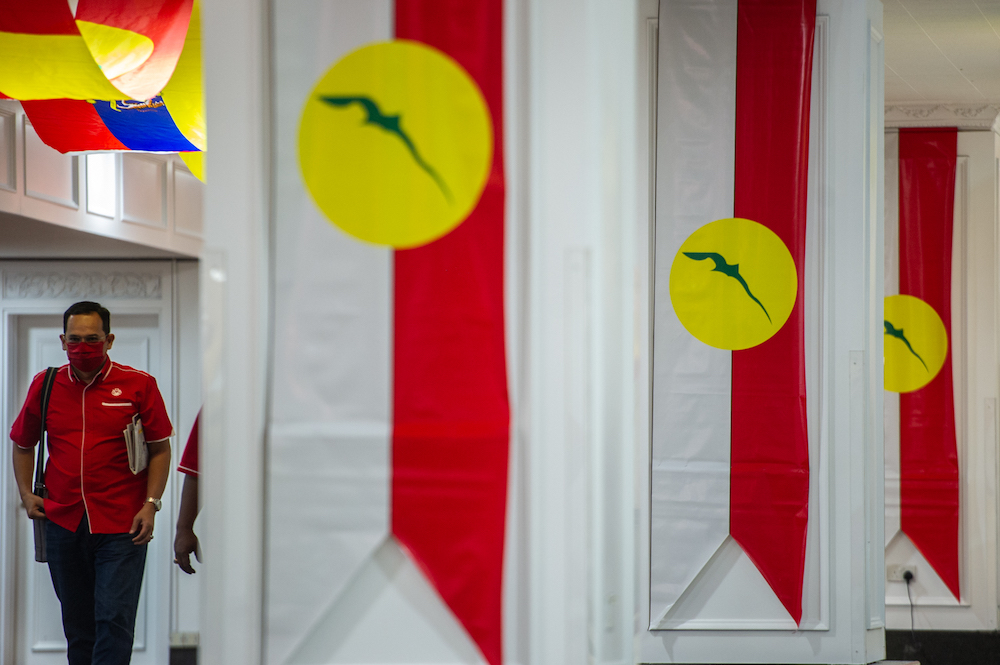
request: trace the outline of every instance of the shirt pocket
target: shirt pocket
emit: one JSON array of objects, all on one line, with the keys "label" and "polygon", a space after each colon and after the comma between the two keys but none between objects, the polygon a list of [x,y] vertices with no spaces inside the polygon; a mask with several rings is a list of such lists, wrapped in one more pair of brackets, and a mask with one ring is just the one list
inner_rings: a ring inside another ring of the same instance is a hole
[{"label": "shirt pocket", "polygon": [[112,398],[110,399],[103,399],[100,403],[101,416],[100,421],[106,424],[111,432],[119,436],[131,421],[132,417],[138,412],[137,405],[133,402],[126,400]]}]

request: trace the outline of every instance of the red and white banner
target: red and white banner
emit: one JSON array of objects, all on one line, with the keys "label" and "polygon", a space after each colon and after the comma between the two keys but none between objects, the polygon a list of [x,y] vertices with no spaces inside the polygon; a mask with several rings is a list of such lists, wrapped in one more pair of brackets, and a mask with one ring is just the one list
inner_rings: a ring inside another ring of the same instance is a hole
[{"label": "red and white banner", "polygon": [[901,530],[957,600],[961,599],[959,577],[959,475],[956,435],[952,356],[952,272],[957,144],[956,128],[902,129],[886,143],[886,164],[898,164],[898,197],[887,194],[885,343],[886,355],[886,437],[887,545]]},{"label": "red and white banner", "polygon": [[450,234],[421,247],[395,252],[392,475],[392,532],[413,556],[492,665],[501,664],[501,589],[510,421],[506,376],[503,282],[504,262],[504,196],[502,100],[502,0],[395,0],[396,39],[412,39],[431,46],[452,57],[479,84],[492,118],[494,135],[493,158],[485,189],[472,213]]},{"label": "red and white banner", "polygon": [[812,57],[816,4],[810,0],[703,2],[665,2],[660,4],[660,46],[658,124],[651,529],[650,629],[723,627],[683,608],[710,567],[717,569],[719,589],[728,585],[734,597],[750,590],[768,596],[735,620],[745,627],[793,628],[802,622],[810,504],[810,455],[806,395],[805,325],[807,198]]},{"label": "red and white banner", "polygon": [[509,438],[504,316],[504,205],[501,0],[361,0],[354,2],[275,3],[276,197],[275,265],[276,339],[268,468],[269,494],[267,624],[268,660],[329,659],[363,640],[368,658],[381,649],[403,650],[384,659],[425,658],[502,663],[501,603]]}]

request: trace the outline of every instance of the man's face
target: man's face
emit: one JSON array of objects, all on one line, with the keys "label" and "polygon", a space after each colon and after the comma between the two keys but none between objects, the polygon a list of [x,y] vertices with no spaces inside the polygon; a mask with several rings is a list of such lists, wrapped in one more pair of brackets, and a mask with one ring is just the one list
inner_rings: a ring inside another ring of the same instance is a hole
[{"label": "man's face", "polygon": [[98,313],[86,313],[84,314],[72,315],[67,319],[66,333],[59,336],[62,342],[63,350],[67,350],[67,344],[82,342],[92,343],[104,342],[104,353],[112,348],[114,337],[113,333],[105,336],[103,329],[103,321]]}]

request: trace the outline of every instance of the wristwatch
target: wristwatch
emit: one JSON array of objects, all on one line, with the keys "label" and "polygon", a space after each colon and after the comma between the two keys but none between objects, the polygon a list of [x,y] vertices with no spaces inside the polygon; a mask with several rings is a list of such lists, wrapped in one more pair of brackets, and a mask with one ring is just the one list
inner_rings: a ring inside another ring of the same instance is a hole
[{"label": "wristwatch", "polygon": [[154,507],[157,512],[161,510],[162,504],[161,500],[153,497],[149,497],[146,499],[146,503],[152,503]]}]

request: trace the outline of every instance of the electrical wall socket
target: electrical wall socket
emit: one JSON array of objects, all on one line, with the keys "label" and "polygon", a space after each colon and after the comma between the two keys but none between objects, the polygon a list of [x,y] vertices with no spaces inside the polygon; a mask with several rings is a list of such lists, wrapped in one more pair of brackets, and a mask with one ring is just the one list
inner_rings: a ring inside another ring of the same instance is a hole
[{"label": "electrical wall socket", "polygon": [[199,646],[199,638],[200,634],[197,632],[172,632],[170,636],[170,647],[195,647]]},{"label": "electrical wall socket", "polygon": [[916,567],[912,565],[896,564],[891,564],[886,566],[886,579],[890,582],[905,582],[905,573],[910,572],[912,576],[912,580],[916,580]]}]

